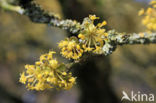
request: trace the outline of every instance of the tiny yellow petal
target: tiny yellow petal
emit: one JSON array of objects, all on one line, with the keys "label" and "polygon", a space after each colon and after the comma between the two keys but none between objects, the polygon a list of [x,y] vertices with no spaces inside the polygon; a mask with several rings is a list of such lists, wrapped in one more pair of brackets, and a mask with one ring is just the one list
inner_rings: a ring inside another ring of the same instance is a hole
[{"label": "tiny yellow petal", "polygon": [[142,8],[138,13],[139,17],[140,16],[144,14],[144,9]]}]

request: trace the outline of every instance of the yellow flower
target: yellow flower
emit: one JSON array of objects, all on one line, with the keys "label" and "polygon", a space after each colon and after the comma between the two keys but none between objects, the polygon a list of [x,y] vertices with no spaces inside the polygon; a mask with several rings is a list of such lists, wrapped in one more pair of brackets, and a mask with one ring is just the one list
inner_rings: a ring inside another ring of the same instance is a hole
[{"label": "yellow flower", "polygon": [[144,37],[144,33],[139,33],[140,38],[141,37]]},{"label": "yellow flower", "polygon": [[153,9],[152,8],[148,8],[146,12],[147,15],[150,15],[152,13]]},{"label": "yellow flower", "polygon": [[101,48],[102,47],[96,46],[96,50],[95,48],[94,52],[100,54],[102,53]]},{"label": "yellow flower", "polygon": [[156,4],[156,1],[154,0],[150,2],[150,5]]},{"label": "yellow flower", "polygon": [[85,39],[85,36],[82,34],[80,34],[77,36],[83,40]]},{"label": "yellow flower", "polygon": [[139,17],[140,16],[144,14],[144,9],[142,8],[138,13]]},{"label": "yellow flower", "polygon": [[56,52],[50,51],[49,53],[41,55],[40,57],[40,61],[38,61],[34,64],[36,65],[25,65],[26,71],[21,74],[19,82],[20,81],[22,83],[27,85],[26,87],[31,90],[43,90],[47,89],[54,88],[54,87],[58,89],[66,89],[66,88],[70,89],[75,83],[75,81],[71,82],[71,79],[73,79],[72,75],[69,71],[69,73],[66,72],[66,68],[65,64],[59,63],[54,57],[53,59],[53,54]]},{"label": "yellow flower", "polygon": [[25,84],[27,79],[25,75],[25,73],[22,73],[19,81],[24,84]]},{"label": "yellow flower", "polygon": [[76,78],[72,77],[68,80],[72,83],[76,82],[75,81],[75,79]]},{"label": "yellow flower", "polygon": [[62,75],[67,75],[67,73],[65,72],[63,72]]},{"label": "yellow flower", "polygon": [[80,40],[80,42],[85,52],[91,52],[91,51],[95,53],[101,54],[103,52],[101,51],[106,39],[108,36],[108,34],[106,33],[104,28],[103,27],[108,23],[105,21],[101,22],[103,23],[98,23],[95,27],[94,22],[95,19],[100,19],[94,15],[89,15],[89,18],[84,19],[83,24],[82,22],[82,27],[83,29],[78,36],[78,37]]},{"label": "yellow flower", "polygon": [[97,27],[98,25],[98,27],[102,27],[108,24],[107,23],[106,21],[101,22],[103,23],[98,23]]},{"label": "yellow flower", "polygon": [[74,41],[75,37],[73,40],[72,36],[71,38],[67,38],[66,40],[61,41],[58,45],[61,50],[61,54],[65,57],[71,59],[69,58],[75,59],[79,59],[82,55],[83,51],[80,46],[77,42],[75,39]]},{"label": "yellow flower", "polygon": [[95,19],[99,19],[100,18],[95,16],[97,15],[89,15],[89,17],[93,22]]},{"label": "yellow flower", "polygon": [[34,63],[37,65],[41,65],[41,63],[42,62],[38,61]]},{"label": "yellow flower", "polygon": [[50,64],[52,68],[57,68],[58,66],[58,61],[56,60],[50,60],[49,63]]}]

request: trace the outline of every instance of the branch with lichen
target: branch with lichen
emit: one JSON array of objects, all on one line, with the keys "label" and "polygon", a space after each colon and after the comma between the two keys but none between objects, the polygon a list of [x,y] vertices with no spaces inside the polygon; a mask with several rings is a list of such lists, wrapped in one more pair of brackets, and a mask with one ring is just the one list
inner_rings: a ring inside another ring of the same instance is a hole
[{"label": "branch with lichen", "polygon": [[[24,11],[21,13],[29,17],[32,22],[41,23],[43,23],[63,29],[67,30],[76,35],[65,39],[65,40],[60,41],[58,45],[61,51],[62,56],[68,59],[73,59],[74,61],[75,62],[69,64],[61,63],[58,61],[53,57],[54,51],[51,51],[48,53],[41,55],[39,61],[38,61],[33,65],[27,65],[25,66],[26,70],[21,74],[20,81],[21,83],[26,84],[28,89],[35,90],[42,90],[50,88],[65,89],[69,89],[75,84],[75,80],[76,78],[72,76],[72,73],[70,72],[70,68],[72,68],[74,64],[78,63],[82,61],[83,61],[86,56],[86,54],[90,56],[90,54],[101,55],[108,55],[112,53],[116,48],[118,45],[137,44],[148,44],[152,43],[155,44],[156,42],[156,21],[155,23],[156,15],[156,2],[155,0],[151,2],[152,7],[150,8],[152,9],[147,10],[145,14],[144,13],[144,10],[139,11],[139,15],[140,15],[144,14],[143,24],[148,27],[147,28],[147,32],[141,33],[125,34],[127,33],[119,33],[114,30],[112,30],[106,31],[105,26],[108,22],[104,21],[95,25],[94,21],[100,18],[93,15],[89,15],[89,17],[84,18],[83,22],[82,23],[78,22],[75,20],[66,19],[66,20],[61,19],[58,15],[51,13],[48,12],[43,9],[32,0],[19,0],[20,9]],[[0,6],[3,8],[8,5],[3,5]],[[19,12],[13,9],[12,11],[14,11]],[[1,1],[5,1],[7,0],[3,0]],[[14,7],[13,4],[12,7]]]},{"label": "branch with lichen", "polygon": [[25,12],[23,13],[28,16],[32,22],[40,23],[44,23],[52,26],[58,27],[62,29],[69,30],[69,32],[75,33],[79,31],[80,29],[80,23],[75,20],[72,20],[68,19],[64,20],[60,19],[60,16],[53,13],[50,13],[41,8],[41,7],[32,0],[19,0],[19,3],[22,8],[24,8]]}]

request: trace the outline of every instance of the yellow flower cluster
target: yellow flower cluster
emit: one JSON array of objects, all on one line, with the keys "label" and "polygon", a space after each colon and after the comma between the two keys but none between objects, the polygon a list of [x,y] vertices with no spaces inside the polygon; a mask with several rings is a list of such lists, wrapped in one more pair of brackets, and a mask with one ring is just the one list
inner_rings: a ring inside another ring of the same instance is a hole
[{"label": "yellow flower cluster", "polygon": [[[40,58],[41,59],[34,64],[36,65],[26,65],[25,68],[26,69],[20,76],[20,82],[26,85],[27,88],[31,90],[43,90],[51,88],[54,88],[66,90],[71,88],[75,83],[75,77],[72,77],[72,73],[67,71],[67,66],[69,66],[62,63],[60,63],[54,58],[53,57],[54,51],[50,51],[49,53],[41,55]],[[108,34],[107,33],[103,27],[107,24],[106,21],[101,22],[103,23],[98,23],[95,27],[94,22],[94,21],[100,18],[93,15],[88,16],[90,17],[85,18],[82,24],[81,25],[81,30],[78,36],[79,37],[74,36],[61,41],[60,42],[58,45],[61,50],[61,54],[65,57],[69,59],[74,59],[76,60],[80,58],[84,52],[92,52],[98,54],[102,53],[103,50],[102,49],[106,43],[107,41]]]},{"label": "yellow flower cluster", "polygon": [[78,36],[78,37],[80,40],[83,48],[85,52],[89,51],[87,52],[93,51],[94,53],[98,53],[98,54],[102,53],[102,50],[101,50],[105,42],[106,39],[107,41],[107,38],[108,34],[104,31],[106,31],[103,27],[108,23],[105,21],[101,22],[103,23],[98,23],[95,27],[94,22],[94,20],[99,19],[99,17],[97,17],[94,15],[89,15],[89,18],[86,18],[83,23],[83,25],[82,23],[83,29]]},{"label": "yellow flower cluster", "polygon": [[156,31],[156,0],[154,0],[150,2],[150,5],[153,7],[149,7],[147,10],[141,9],[138,14],[139,16],[144,15],[143,19],[142,20],[142,24],[146,26],[148,31],[153,31],[151,32]]},{"label": "yellow flower cluster", "polygon": [[65,64],[59,64],[57,60],[53,58],[53,54],[56,52],[50,51],[49,53],[41,55],[40,58],[41,59],[34,64],[36,65],[25,65],[26,70],[21,74],[20,79],[19,81],[24,84],[26,84],[28,89],[33,90],[44,90],[50,88],[54,88],[54,87],[58,89],[62,89],[66,90],[71,88],[75,82],[75,79],[70,72],[68,74]]},{"label": "yellow flower cluster", "polygon": [[108,23],[105,21],[101,22],[103,23],[98,23],[95,27],[94,22],[97,19],[99,19],[99,17],[97,17],[94,15],[89,15],[89,18],[85,18],[82,24],[81,25],[82,30],[80,32],[77,39],[77,37],[66,38],[68,39],[62,41],[59,43],[59,47],[61,50],[61,54],[65,57],[70,59],[70,58],[74,59],[78,59],[82,56],[83,52],[92,52],[97,54],[101,54],[103,52],[102,49],[105,43],[105,41],[107,41],[108,34],[104,28],[103,27]]},{"label": "yellow flower cluster", "polygon": [[61,54],[65,57],[71,59],[69,58],[76,59],[77,59],[82,56],[83,51],[78,43],[77,38],[71,37],[72,38],[67,38],[67,39],[60,42],[59,45],[58,45],[61,50]]}]

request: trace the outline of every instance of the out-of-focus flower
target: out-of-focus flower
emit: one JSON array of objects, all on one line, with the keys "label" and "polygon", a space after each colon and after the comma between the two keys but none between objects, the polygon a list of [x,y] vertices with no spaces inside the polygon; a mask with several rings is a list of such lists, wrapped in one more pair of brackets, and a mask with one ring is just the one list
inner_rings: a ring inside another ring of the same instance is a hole
[{"label": "out-of-focus flower", "polygon": [[156,1],[154,0],[150,2],[151,7],[147,8],[147,10],[141,9],[138,14],[139,16],[142,15],[143,15],[142,24],[145,25],[148,31],[153,31],[151,32],[156,31]]}]

